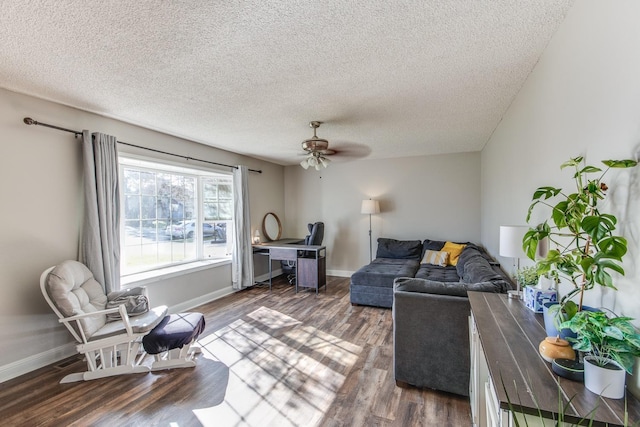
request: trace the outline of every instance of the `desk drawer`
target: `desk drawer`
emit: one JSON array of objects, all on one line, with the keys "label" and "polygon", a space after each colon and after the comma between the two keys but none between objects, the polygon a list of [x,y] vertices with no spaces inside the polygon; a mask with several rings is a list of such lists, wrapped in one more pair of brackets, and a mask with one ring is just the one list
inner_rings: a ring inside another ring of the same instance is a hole
[{"label": "desk drawer", "polygon": [[297,261],[297,248],[270,248],[270,256],[272,260],[280,260]]}]

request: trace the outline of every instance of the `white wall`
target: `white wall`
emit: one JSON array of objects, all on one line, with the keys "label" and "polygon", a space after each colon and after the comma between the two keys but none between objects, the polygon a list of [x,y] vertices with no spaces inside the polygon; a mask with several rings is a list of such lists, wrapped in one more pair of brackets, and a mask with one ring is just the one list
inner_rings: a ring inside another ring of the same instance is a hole
[{"label": "white wall", "polygon": [[[559,165],[570,157],[584,155],[591,165],[604,159],[635,158],[640,147],[640,29],[637,22],[640,15],[640,2],[630,0],[611,2],[583,1],[575,3],[482,153],[482,241],[492,253],[498,254],[498,231],[501,224],[524,224],[528,207],[535,188],[546,185],[565,187],[571,183],[571,172],[559,170]],[[640,192],[640,166],[631,171],[611,171],[605,181],[611,189],[604,209],[618,215],[620,232],[628,239],[629,251],[624,263],[627,276],[614,279],[619,292],[594,290],[589,292],[587,304],[608,307],[619,313],[640,319]],[[534,225],[542,219],[538,217],[531,220]]]},{"label": "white wall", "polygon": [[[78,130],[87,129],[114,135],[121,141],[225,164],[245,164],[251,168],[264,170],[262,174],[251,173],[249,179],[252,228],[258,228],[265,213],[269,211],[284,212],[284,167],[231,153],[27,96],[0,89],[0,194],[2,198],[0,213],[0,272],[0,345],[4,350],[0,352],[0,380],[60,358],[69,349],[70,335],[58,325],[39,290],[39,276],[43,270],[65,259],[76,259],[82,210],[81,144],[72,134],[37,126],[26,126],[22,120],[28,116],[42,122]],[[231,292],[231,274],[229,264],[159,281],[148,285],[151,303],[182,307]],[[156,157],[162,156],[120,145],[121,151]],[[267,269],[264,262],[256,268],[259,275]],[[175,163],[180,159],[164,156]]]},{"label": "white wall", "polygon": [[348,275],[369,262],[369,216],[360,214],[361,200],[371,198],[380,200],[381,213],[372,216],[373,257],[377,249],[376,238],[381,237],[423,240],[427,238],[436,239],[480,242],[480,153],[457,154],[376,160],[362,160],[347,162],[333,161],[328,168],[320,171],[305,170],[298,166],[286,166],[285,171],[285,234],[292,237],[304,237],[307,233],[307,223],[321,221],[325,222],[325,236],[323,244],[327,245],[328,269],[331,274]]}]

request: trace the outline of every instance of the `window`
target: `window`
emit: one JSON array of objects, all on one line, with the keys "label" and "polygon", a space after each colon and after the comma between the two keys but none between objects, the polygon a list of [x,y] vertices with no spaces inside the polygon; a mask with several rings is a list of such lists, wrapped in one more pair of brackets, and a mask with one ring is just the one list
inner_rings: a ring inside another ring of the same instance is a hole
[{"label": "window", "polygon": [[129,158],[121,157],[120,162],[122,208],[121,223],[121,272],[123,276],[173,265],[209,259],[227,259],[231,257],[233,206],[232,178],[230,174],[208,172]]}]

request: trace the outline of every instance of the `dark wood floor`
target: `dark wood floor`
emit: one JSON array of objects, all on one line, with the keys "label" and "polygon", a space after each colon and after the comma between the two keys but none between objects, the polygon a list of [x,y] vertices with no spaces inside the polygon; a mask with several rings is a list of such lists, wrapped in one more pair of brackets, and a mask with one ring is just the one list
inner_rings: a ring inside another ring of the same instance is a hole
[{"label": "dark wood floor", "polygon": [[82,370],[85,363],[76,357],[0,384],[0,423],[10,426],[169,426],[173,427],[202,426],[464,426],[470,426],[470,410],[467,398],[429,390],[396,387],[393,376],[392,355],[392,310],[349,305],[348,278],[328,277],[328,291],[322,290],[319,296],[307,291],[296,294],[291,286],[279,280],[270,294],[267,288],[248,289],[197,308],[206,315],[207,328],[200,338],[202,349],[196,368],[137,374],[69,384],[57,383],[64,375]]}]

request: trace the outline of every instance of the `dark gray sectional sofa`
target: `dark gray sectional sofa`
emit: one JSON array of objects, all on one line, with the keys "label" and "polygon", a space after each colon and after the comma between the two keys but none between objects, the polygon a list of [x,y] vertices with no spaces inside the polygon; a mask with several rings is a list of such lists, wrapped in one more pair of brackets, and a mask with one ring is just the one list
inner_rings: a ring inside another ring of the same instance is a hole
[{"label": "dark gray sectional sofa", "polygon": [[494,292],[505,292],[513,287],[511,280],[483,248],[468,242],[460,255],[456,266],[441,266],[419,263],[425,250],[441,250],[445,242],[432,240],[418,241],[399,241],[391,239],[378,239],[378,250],[375,260],[352,275],[350,288],[351,304],[393,308],[394,370],[396,383],[436,389],[462,395],[468,395],[469,379],[469,330],[468,320],[470,308],[467,296],[467,291]]},{"label": "dark gray sectional sofa", "polygon": [[[473,290],[480,290],[494,292],[504,292],[512,286],[510,279],[482,248],[472,243],[467,243],[456,266],[448,266],[444,267],[428,264],[419,264],[425,250],[441,250],[446,242],[426,239],[422,242],[418,240],[407,240],[403,241],[379,237],[376,258],[369,264],[361,268],[351,276],[350,291],[350,300],[353,305],[364,305],[391,308],[393,303],[393,290],[394,280],[401,277],[416,278],[443,283],[463,283],[476,285]],[[460,291],[465,297],[468,286],[456,286],[447,286],[451,292]]]}]

